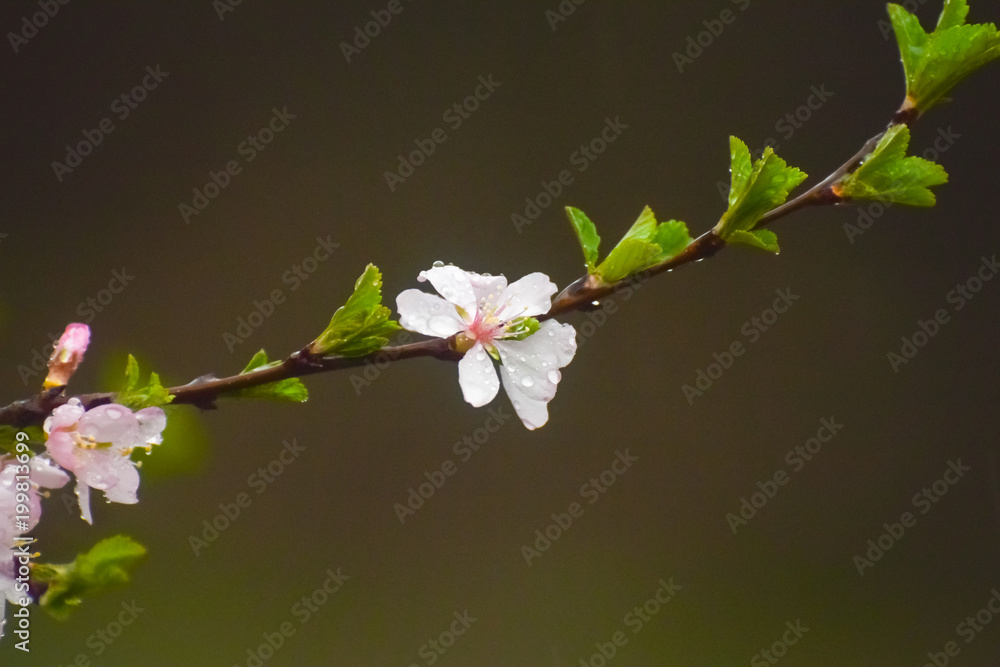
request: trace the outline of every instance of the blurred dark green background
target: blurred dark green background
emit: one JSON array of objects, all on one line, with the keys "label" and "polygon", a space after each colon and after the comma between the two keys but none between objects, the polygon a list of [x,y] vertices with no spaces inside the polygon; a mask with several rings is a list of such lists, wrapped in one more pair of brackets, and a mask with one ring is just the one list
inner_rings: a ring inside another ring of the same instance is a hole
[{"label": "blurred dark green background", "polygon": [[[489,413],[463,403],[454,366],[426,359],[393,365],[357,392],[348,372],[309,379],[310,401],[302,406],[230,402],[211,414],[179,407],[165,443],[144,466],[138,506],[105,505],[95,494],[95,527],[88,527],[53,495],[37,534],[45,560],[66,561],[102,537],[125,532],[149,546],[150,555],[127,588],[92,598],[65,624],[34,614],[30,655],[0,646],[3,665],[241,665],[286,623],[293,629],[268,665],[600,666],[620,630],[613,666],[772,664],[759,651],[782,651],[788,622],[809,628],[779,661],[783,665],[922,665],[953,640],[961,653],[948,664],[1000,666],[1000,618],[970,634],[958,624],[985,607],[1000,579],[1000,511],[996,401],[998,280],[958,311],[947,295],[997,252],[998,69],[994,67],[960,86],[955,103],[935,110],[914,128],[913,147],[922,154],[942,132],[958,135],[940,158],[952,176],[933,210],[890,208],[851,243],[843,226],[858,219],[856,208],[809,210],[777,224],[782,256],[737,249],[648,283],[582,345],[539,432],[510,420],[465,462],[452,447],[484,426]],[[558,3],[410,2],[348,63],[341,47],[387,3],[249,2],[182,3],[68,3],[15,52],[9,34],[0,54],[3,86],[0,245],[3,404],[34,392],[41,375],[24,383],[17,369],[103,292],[116,270],[135,277],[92,317],[92,349],[70,388],[79,392],[113,389],[130,351],[174,385],[206,373],[235,374],[258,348],[282,357],[316,336],[369,261],[384,269],[387,304],[436,259],[514,279],[540,269],[563,287],[583,272],[580,252],[560,209],[569,203],[588,211],[610,247],[646,204],[702,233],[725,210],[718,183],[728,184],[728,134],[758,149],[774,137],[780,155],[820,179],[883,127],[903,95],[895,42],[884,39],[882,3],[586,2],[553,30],[545,13]],[[392,508],[450,458],[458,471],[402,526]],[[952,318],[898,373],[886,359],[940,307]],[[392,192],[383,174],[439,127],[449,138]],[[736,340],[748,350],[690,405],[681,389]],[[520,551],[574,501],[584,513],[529,567]],[[861,577],[853,560],[908,510],[917,522]],[[115,128],[60,182],[51,165],[106,117]],[[781,469],[790,479],[734,536],[726,518]],[[232,159],[242,170],[187,224],[178,208]],[[276,288],[287,298],[231,354],[223,338]],[[252,503],[196,557],[189,540],[242,492]],[[799,471],[785,457],[830,417],[845,427]],[[518,228],[511,219],[566,168],[574,178],[532,224]],[[626,449],[638,460],[592,505],[580,490]],[[754,342],[741,330],[787,287],[800,299]],[[608,117],[629,126],[583,173],[570,156],[600,134]],[[969,469],[925,515],[912,500],[958,460]],[[457,128],[442,115],[490,76],[501,85]],[[631,612],[671,580],[682,589],[637,631]],[[127,116],[113,102],[158,66],[166,75]],[[282,279],[317,246],[317,236],[340,246],[304,280]],[[294,116],[261,152],[239,146],[266,125],[276,108]],[[303,622],[300,603],[339,570],[350,578]],[[671,56],[708,28],[725,27],[682,73]],[[428,645],[466,611],[477,620],[441,655]],[[292,440],[305,449],[267,485],[257,477]],[[14,33],[39,4],[4,2],[0,29]],[[110,644],[99,638],[131,602],[143,610]],[[785,122],[817,89],[833,94],[800,124]],[[998,21],[996,5],[973,2],[972,21]],[[938,1],[920,10],[926,26],[937,18]],[[731,9],[732,24],[711,23]],[[564,318],[582,330],[587,317]]]}]

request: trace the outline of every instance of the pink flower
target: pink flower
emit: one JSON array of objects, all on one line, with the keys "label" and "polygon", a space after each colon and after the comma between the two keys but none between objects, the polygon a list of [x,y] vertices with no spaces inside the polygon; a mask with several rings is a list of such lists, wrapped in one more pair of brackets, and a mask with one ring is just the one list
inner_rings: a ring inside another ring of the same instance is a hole
[{"label": "pink flower", "polygon": [[46,389],[57,386],[65,386],[81,362],[90,340],[90,331],[88,325],[77,323],[71,323],[66,328],[53,351],[48,364],[49,371],[43,385]]},{"label": "pink flower", "polygon": [[[46,457],[33,456],[25,463],[19,463],[14,457],[0,457],[0,553],[13,544],[15,536],[28,533],[37,525],[41,515],[41,507],[38,488],[58,488],[64,486],[69,480],[69,475]],[[17,516],[28,515],[22,528],[17,523]],[[27,502],[19,502],[18,493],[24,493],[27,497]],[[27,511],[17,511],[18,504],[26,506]],[[23,479],[28,478],[26,486]],[[15,479],[22,476],[22,480]]]},{"label": "pink flower", "polygon": [[0,457],[0,636],[3,635],[5,600],[21,606],[31,599],[25,582],[27,578],[18,574],[28,557],[23,548],[13,549],[28,541],[19,544],[14,541],[17,536],[29,532],[38,524],[41,514],[41,505],[39,499],[39,488],[58,488],[69,482],[69,476],[45,457],[34,456],[25,464],[12,457]]},{"label": "pink flower", "polygon": [[92,523],[89,499],[90,487],[103,491],[109,502],[132,504],[138,501],[136,494],[140,477],[130,456],[133,449],[139,446],[149,450],[151,446],[162,442],[161,432],[166,427],[166,417],[161,409],[155,407],[145,408],[134,413],[122,405],[108,404],[85,411],[78,399],[73,398],[66,404],[55,409],[43,426],[48,435],[47,448],[50,455],[56,462],[77,476],[76,489],[82,516],[88,523]]}]

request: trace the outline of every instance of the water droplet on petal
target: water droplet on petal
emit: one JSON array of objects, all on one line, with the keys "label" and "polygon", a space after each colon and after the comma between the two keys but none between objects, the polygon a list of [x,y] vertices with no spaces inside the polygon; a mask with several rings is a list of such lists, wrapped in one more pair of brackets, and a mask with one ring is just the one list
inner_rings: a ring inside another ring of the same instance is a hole
[{"label": "water droplet on petal", "polygon": [[548,332],[548,336],[553,337],[555,336],[555,332],[551,330]]},{"label": "water droplet on petal", "polygon": [[526,376],[521,379],[521,384],[526,387],[530,387],[534,385],[534,381],[530,376]]},{"label": "water droplet on petal", "polygon": [[439,260],[432,262],[432,267],[435,268],[440,268],[444,266],[445,266],[444,262]]},{"label": "water droplet on petal", "polygon": [[486,359],[486,353],[482,351],[481,351],[476,354],[475,360],[482,361]]},{"label": "water droplet on petal", "polygon": [[558,384],[561,379],[561,373],[556,370],[549,370],[547,376],[549,380],[554,384]]}]

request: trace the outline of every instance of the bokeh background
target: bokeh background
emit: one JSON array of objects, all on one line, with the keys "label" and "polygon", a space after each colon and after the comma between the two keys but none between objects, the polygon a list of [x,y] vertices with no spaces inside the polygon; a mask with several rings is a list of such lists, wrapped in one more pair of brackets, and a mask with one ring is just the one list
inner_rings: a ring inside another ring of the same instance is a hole
[{"label": "bokeh background", "polygon": [[[777,224],[781,257],[739,248],[648,283],[599,328],[580,313],[564,318],[589,334],[563,378],[547,427],[531,433],[511,418],[465,461],[452,448],[485,426],[488,412],[463,403],[454,366],[431,360],[406,361],[354,382],[350,372],[310,378],[306,405],[229,402],[206,414],[185,406],[173,412],[166,442],[145,462],[138,506],[106,505],[95,498],[95,526],[87,527],[55,492],[36,535],[45,560],[66,561],[105,535],[131,534],[151,552],[129,586],[88,600],[67,623],[34,614],[30,655],[0,645],[3,665],[253,665],[260,654],[272,665],[598,666],[621,631],[610,665],[769,665],[764,649],[783,665],[923,665],[955,641],[954,665],[1000,666],[1000,620],[987,610],[972,635],[958,625],[984,608],[1000,583],[1000,505],[996,401],[998,281],[989,282],[959,311],[947,296],[997,253],[998,69],[979,73],[914,128],[913,148],[921,154],[943,133],[953,137],[939,158],[952,176],[933,210],[891,208],[851,239],[858,208],[808,210]],[[387,304],[436,259],[514,279],[540,269],[563,287],[583,272],[579,249],[560,208],[572,204],[589,212],[610,247],[646,204],[701,233],[723,212],[731,133],[759,151],[770,137],[788,161],[820,179],[882,128],[903,97],[902,73],[882,2],[561,3],[567,20],[549,24],[558,3],[409,2],[348,62],[342,49],[387,3],[254,2],[68,3],[23,43],[11,39],[40,4],[3,2],[0,260],[0,363],[3,404],[32,393],[43,376],[23,377],[35,354],[70,321],[90,320],[94,342],[71,388],[78,392],[115,389],[128,352],[173,385],[206,373],[233,374],[261,347],[277,358],[303,346],[321,330],[369,261],[383,268]],[[952,318],[911,361],[894,371],[886,357],[942,307]],[[438,127],[449,137],[405,182],[390,190],[384,175]],[[736,340],[748,351],[691,403],[681,389]],[[735,535],[725,517],[782,469],[789,480]],[[393,508],[449,459],[458,470],[403,524]],[[57,178],[52,164],[106,117],[115,127],[72,172]],[[232,159],[243,169],[188,222],[178,208]],[[584,511],[529,567],[521,550],[575,501]],[[916,522],[861,576],[854,560],[906,511]],[[252,503],[197,555],[190,541],[242,492]],[[844,427],[798,472],[785,455],[815,435],[824,417]],[[227,346],[224,339],[276,288],[286,297],[243,343]],[[610,117],[629,126],[584,172],[572,154],[599,135]],[[779,288],[800,298],[753,343],[742,328],[770,307]],[[512,220],[564,169],[574,178],[529,226]],[[268,125],[275,108],[295,116],[251,162],[239,145]],[[501,83],[456,129],[443,113],[475,92],[481,75]],[[580,493],[625,450],[638,460],[594,501]],[[148,67],[168,73],[123,120],[114,100],[141,83]],[[958,460],[970,469],[932,506],[913,502]],[[630,613],[672,580],[681,590],[638,628]],[[317,237],[339,246],[292,290],[291,274],[317,247]],[[350,578],[304,619],[300,604],[338,570]],[[681,72],[673,57],[708,27],[725,27]],[[973,22],[1000,20],[995,4],[973,2]],[[143,610],[121,633],[114,625],[125,603]],[[465,612],[476,621],[459,637],[440,636]],[[275,465],[286,441],[305,447],[291,463]],[[134,277],[108,301],[114,270]],[[275,652],[265,646],[283,626],[295,630]],[[801,110],[816,88],[833,94],[816,108]],[[253,474],[270,465],[281,473],[263,486]],[[928,2],[918,13],[931,26],[940,3]],[[797,639],[785,622],[809,629]],[[107,302],[88,314],[87,298]],[[712,23],[728,8],[731,24]],[[504,395],[492,407],[512,412]]]}]

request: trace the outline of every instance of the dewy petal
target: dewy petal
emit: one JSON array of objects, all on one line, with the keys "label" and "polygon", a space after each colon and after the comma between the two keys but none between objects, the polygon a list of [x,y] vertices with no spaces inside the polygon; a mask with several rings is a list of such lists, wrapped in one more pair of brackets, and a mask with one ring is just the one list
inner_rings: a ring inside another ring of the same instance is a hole
[{"label": "dewy petal", "polygon": [[166,417],[164,411],[157,407],[148,407],[135,412],[134,415],[138,423],[139,431],[139,439],[142,443],[136,446],[143,446],[162,443],[162,432],[166,426]]},{"label": "dewy petal", "polygon": [[500,320],[509,321],[518,317],[539,315],[548,312],[551,307],[551,297],[557,292],[557,287],[545,274],[537,272],[528,275],[510,284],[499,297],[498,302],[501,306],[496,315]]},{"label": "dewy petal", "polygon": [[70,427],[76,423],[82,417],[85,412],[81,402],[76,398],[71,398],[67,403],[54,409],[51,415],[45,420],[43,428],[46,433],[51,433],[56,430]]},{"label": "dewy petal", "polygon": [[481,407],[492,401],[498,393],[500,384],[490,356],[486,352],[482,344],[478,342],[469,349],[459,362],[459,381],[465,400],[474,407]]},{"label": "dewy petal", "polygon": [[109,466],[115,474],[115,479],[104,491],[107,501],[126,504],[134,504],[138,502],[136,492],[140,481],[138,472],[133,464],[125,457],[119,457],[120,461]]},{"label": "dewy petal", "polygon": [[561,377],[559,369],[569,364],[576,352],[575,329],[570,325],[549,320],[543,323],[537,332],[522,341],[495,341],[501,360],[500,374],[505,388],[519,416],[528,428],[533,429],[545,424],[548,417],[546,403],[554,397]]},{"label": "dewy petal", "polygon": [[542,426],[548,421],[547,401],[530,398],[523,392],[519,382],[512,379],[505,367],[501,366],[500,375],[505,389],[517,414],[527,429],[533,430]]},{"label": "dewy petal", "polygon": [[472,316],[475,311],[477,303],[476,294],[469,276],[477,275],[466,272],[455,266],[440,266],[420,273],[418,279],[430,281],[433,286],[448,302],[460,306]]},{"label": "dewy petal", "polygon": [[77,461],[75,457],[76,445],[72,437],[68,432],[58,431],[51,434],[46,443],[46,448],[50,456],[62,467],[75,472]]},{"label": "dewy petal", "polygon": [[81,436],[91,438],[98,442],[105,443],[113,443],[117,446],[133,447],[138,437],[138,424],[132,412],[126,407],[112,403],[95,407],[85,413],[78,423],[77,431]]},{"label": "dewy petal", "polygon": [[41,487],[48,488],[59,488],[65,485],[70,479],[69,475],[57,465],[45,457],[35,456],[31,458],[31,481]]},{"label": "dewy petal", "polygon": [[405,329],[433,337],[446,338],[466,329],[466,324],[456,310],[453,304],[438,296],[427,293],[417,289],[409,289],[399,294],[396,300],[401,326]]},{"label": "dewy petal", "polygon": [[[507,286],[507,279],[503,276],[487,276],[474,273],[469,273],[468,275],[475,294],[477,307],[481,313],[492,313],[497,307],[503,303],[502,296]],[[470,312],[470,316],[475,314]]]}]

